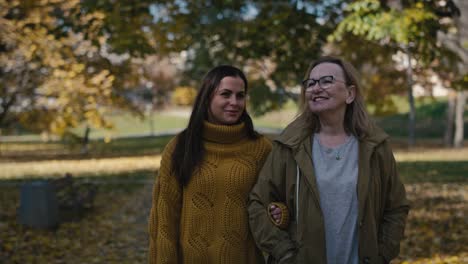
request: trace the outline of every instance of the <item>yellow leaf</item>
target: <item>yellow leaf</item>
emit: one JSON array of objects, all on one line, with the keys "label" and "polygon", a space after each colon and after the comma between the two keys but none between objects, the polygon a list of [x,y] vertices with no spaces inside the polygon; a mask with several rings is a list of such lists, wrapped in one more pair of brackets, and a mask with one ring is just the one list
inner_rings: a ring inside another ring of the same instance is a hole
[{"label": "yellow leaf", "polygon": [[77,73],[81,73],[85,68],[85,65],[80,63],[81,64],[73,64],[72,67],[72,71]]}]

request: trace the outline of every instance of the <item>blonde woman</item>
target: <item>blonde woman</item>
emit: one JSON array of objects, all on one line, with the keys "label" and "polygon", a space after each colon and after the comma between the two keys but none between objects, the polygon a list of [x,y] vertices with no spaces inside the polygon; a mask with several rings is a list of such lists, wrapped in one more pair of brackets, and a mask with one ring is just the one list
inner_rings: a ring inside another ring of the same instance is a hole
[{"label": "blonde woman", "polygon": [[252,232],[258,246],[270,255],[270,261],[274,263],[326,263],[331,264],[356,263],[388,263],[398,255],[409,207],[404,187],[398,175],[394,157],[388,141],[388,135],[369,122],[356,72],[350,64],[338,58],[324,57],[312,63],[303,82],[301,112],[297,119],[291,123],[273,143],[273,149],[260,173],[258,180],[251,193],[248,207]]}]

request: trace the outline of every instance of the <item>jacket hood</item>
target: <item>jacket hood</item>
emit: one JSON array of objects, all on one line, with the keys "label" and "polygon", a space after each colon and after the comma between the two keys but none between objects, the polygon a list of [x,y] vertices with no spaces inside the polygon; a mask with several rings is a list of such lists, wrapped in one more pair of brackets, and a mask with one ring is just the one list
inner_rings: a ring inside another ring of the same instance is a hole
[{"label": "jacket hood", "polygon": [[[290,148],[295,148],[299,146],[302,141],[313,133],[312,131],[305,126],[306,118],[305,116],[301,115],[294,120],[289,124],[286,127],[278,137],[273,140]],[[368,135],[363,138],[358,140],[368,143],[372,147],[376,146],[380,144],[384,141],[390,137],[380,128],[374,122],[370,121],[369,131]]]}]

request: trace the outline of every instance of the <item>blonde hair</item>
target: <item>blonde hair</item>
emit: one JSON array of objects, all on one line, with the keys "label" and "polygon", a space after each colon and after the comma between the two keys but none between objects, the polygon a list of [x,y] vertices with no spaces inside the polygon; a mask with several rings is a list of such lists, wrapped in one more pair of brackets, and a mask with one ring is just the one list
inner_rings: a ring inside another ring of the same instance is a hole
[{"label": "blonde hair", "polygon": [[[308,68],[305,79],[309,78],[310,72],[318,65],[324,63],[331,63],[339,65],[342,69],[345,76],[346,86],[355,85],[355,98],[353,102],[347,105],[345,113],[344,124],[344,128],[346,132],[351,134],[360,139],[366,136],[368,133],[370,123],[368,114],[365,105],[361,90],[362,89],[359,80],[359,76],[355,68],[349,63],[339,58],[327,56],[328,57],[322,57],[317,60],[312,62]],[[305,118],[304,128],[309,130],[313,133],[320,132],[320,122],[318,116],[311,112],[307,102],[304,89],[301,89],[299,112],[297,118]]]}]

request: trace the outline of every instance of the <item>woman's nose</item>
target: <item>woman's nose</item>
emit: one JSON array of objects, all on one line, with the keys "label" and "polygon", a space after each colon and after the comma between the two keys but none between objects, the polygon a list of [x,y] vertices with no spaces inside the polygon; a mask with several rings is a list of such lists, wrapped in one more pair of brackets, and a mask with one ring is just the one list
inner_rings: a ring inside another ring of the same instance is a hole
[{"label": "woman's nose", "polygon": [[306,92],[315,93],[322,90],[322,89],[319,84],[319,82],[316,82],[315,84],[308,87],[307,86]]},{"label": "woman's nose", "polygon": [[229,99],[229,103],[232,105],[237,105],[239,100],[235,97],[237,96],[231,96]]}]

